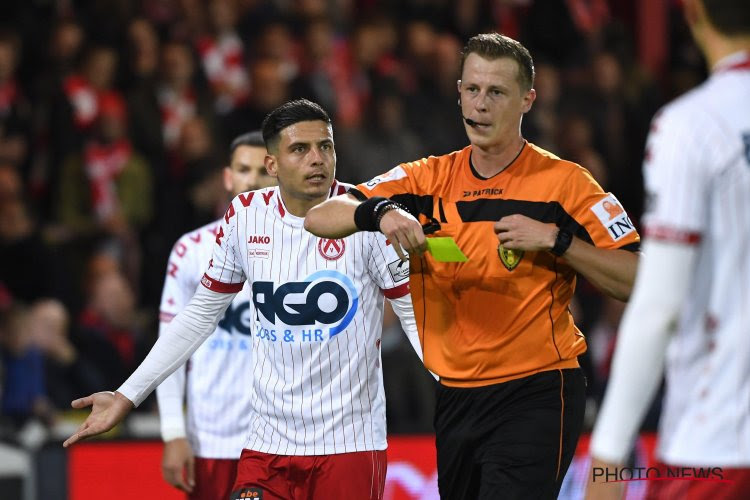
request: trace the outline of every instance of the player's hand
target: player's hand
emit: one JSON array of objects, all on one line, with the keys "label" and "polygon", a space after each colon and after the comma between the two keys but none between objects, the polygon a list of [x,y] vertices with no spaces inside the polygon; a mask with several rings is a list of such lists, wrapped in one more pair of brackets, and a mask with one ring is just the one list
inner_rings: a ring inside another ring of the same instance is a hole
[{"label": "player's hand", "polygon": [[551,250],[554,246],[557,235],[558,229],[556,225],[552,223],[544,223],[519,214],[515,214],[502,218],[494,224],[494,230],[500,243],[508,250],[539,251],[546,251]]},{"label": "player's hand", "polygon": [[178,438],[165,442],[162,463],[162,471],[164,479],[173,486],[188,493],[192,493],[195,484],[194,463],[195,465],[194,456],[191,446],[186,438]]},{"label": "player's hand", "polygon": [[393,246],[400,259],[404,261],[408,260],[408,253],[416,253],[420,255],[426,250],[426,238],[423,230],[417,219],[404,210],[399,209],[391,210],[384,214],[380,222],[380,230],[388,239]]},{"label": "player's hand", "polygon": [[587,483],[585,495],[585,500],[619,500],[624,499],[624,490],[623,483],[619,482],[606,482],[604,478],[598,477],[594,483],[593,478],[593,472],[595,468],[598,468],[614,470],[617,466],[616,464],[608,463],[593,457],[591,465],[592,475],[592,480]]},{"label": "player's hand", "polygon": [[67,447],[79,441],[89,437],[101,434],[110,430],[123,420],[125,417],[134,407],[133,403],[119,392],[98,392],[86,397],[75,400],[71,403],[73,408],[80,409],[90,406],[92,407],[91,412],[84,422],[73,435],[64,442],[62,446]]}]

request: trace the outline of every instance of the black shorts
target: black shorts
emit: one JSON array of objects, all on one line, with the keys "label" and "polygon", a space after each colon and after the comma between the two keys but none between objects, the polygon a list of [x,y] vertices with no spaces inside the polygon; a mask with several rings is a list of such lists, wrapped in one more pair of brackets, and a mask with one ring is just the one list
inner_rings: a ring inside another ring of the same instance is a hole
[{"label": "black shorts", "polygon": [[556,499],[564,477],[573,457],[582,426],[585,406],[585,378],[581,370],[577,368],[542,372],[528,377],[494,385],[474,388],[456,388],[439,385],[435,418],[439,492],[442,499],[450,500],[473,499]]}]

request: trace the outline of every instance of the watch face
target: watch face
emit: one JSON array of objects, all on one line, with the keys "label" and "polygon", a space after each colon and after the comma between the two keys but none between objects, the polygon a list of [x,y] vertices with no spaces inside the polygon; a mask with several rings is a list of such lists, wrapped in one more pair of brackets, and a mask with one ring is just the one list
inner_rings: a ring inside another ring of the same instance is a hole
[{"label": "watch face", "polygon": [[518,265],[522,259],[524,255],[524,251],[520,250],[511,250],[504,248],[502,244],[499,244],[497,249],[499,257],[505,268],[509,271],[513,271]]}]

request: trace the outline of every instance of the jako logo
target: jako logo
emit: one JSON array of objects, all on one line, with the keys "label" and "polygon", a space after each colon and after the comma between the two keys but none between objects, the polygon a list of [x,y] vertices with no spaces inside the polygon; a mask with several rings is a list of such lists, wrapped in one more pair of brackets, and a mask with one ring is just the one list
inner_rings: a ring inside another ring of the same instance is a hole
[{"label": "jako logo", "polygon": [[248,240],[248,243],[253,244],[270,244],[271,240],[270,236],[264,235],[251,235]]},{"label": "jako logo", "polygon": [[271,323],[277,325],[277,319],[285,325],[314,327],[318,324],[329,325],[329,339],[342,331],[351,323],[358,306],[357,290],[349,277],[337,271],[331,270],[322,270],[314,273],[301,282],[287,282],[274,289],[274,283],[267,281],[255,281],[252,285],[252,296],[255,309]]}]

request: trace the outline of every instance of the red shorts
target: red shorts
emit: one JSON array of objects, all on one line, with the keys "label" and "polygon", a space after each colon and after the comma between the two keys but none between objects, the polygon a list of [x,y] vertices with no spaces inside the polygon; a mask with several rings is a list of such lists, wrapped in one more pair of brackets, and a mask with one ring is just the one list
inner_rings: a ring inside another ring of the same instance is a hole
[{"label": "red shorts", "polygon": [[[750,468],[733,468],[721,467],[721,473],[711,474],[710,480],[669,480],[649,481],[646,497],[647,500],[746,500],[750,491]],[[661,471],[665,471],[667,466],[657,462],[654,466]],[[669,465],[669,469],[678,469],[681,467]],[[662,472],[661,477],[667,476]],[[693,470],[692,466],[686,468]]]},{"label": "red shorts", "polygon": [[385,451],[369,451],[327,455],[307,456],[290,456],[267,454],[246,449],[241,454],[231,498],[233,500],[267,500],[309,498],[358,499],[383,499],[387,463]]},{"label": "red shorts", "polygon": [[230,496],[236,475],[237,467],[239,460],[235,459],[216,459],[195,457],[195,486],[192,493],[188,495],[188,500],[227,500]]}]

